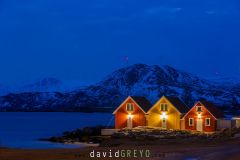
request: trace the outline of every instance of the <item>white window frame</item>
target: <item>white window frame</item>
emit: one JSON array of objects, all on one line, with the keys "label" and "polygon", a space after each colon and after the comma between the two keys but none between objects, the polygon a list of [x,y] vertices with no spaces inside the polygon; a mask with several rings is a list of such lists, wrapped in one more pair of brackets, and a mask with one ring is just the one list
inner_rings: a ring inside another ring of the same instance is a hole
[{"label": "white window frame", "polygon": [[[211,119],[209,118],[205,118],[205,126],[211,126]],[[207,120],[209,120],[209,124],[207,124]]]},{"label": "white window frame", "polygon": [[168,111],[168,104],[166,103],[161,103],[160,106],[160,111],[164,111],[162,112],[166,111],[164,112]]},{"label": "white window frame", "polygon": [[[134,111],[134,104],[132,103],[127,103],[126,106],[126,111],[130,112]],[[128,106],[128,105],[133,106],[129,108],[131,108],[131,110],[127,110],[129,109]]]},{"label": "white window frame", "polygon": [[[194,126],[194,118],[189,118],[188,122],[189,126]],[[190,120],[192,120],[192,124],[190,124]]]}]

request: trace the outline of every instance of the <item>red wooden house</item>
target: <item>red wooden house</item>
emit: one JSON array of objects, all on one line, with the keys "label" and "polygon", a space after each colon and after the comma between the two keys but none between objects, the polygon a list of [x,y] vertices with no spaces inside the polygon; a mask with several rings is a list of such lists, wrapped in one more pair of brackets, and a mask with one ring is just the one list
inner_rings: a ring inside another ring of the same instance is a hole
[{"label": "red wooden house", "polygon": [[146,126],[146,118],[145,116],[147,112],[151,107],[152,105],[145,97],[135,96],[129,96],[113,113],[115,116],[115,127],[116,129],[129,128],[133,128],[139,126]]},{"label": "red wooden house", "polygon": [[212,132],[216,131],[217,127],[217,120],[223,118],[224,118],[224,116],[223,114],[217,107],[210,103],[206,101],[200,101],[202,102],[197,102],[189,111],[183,118],[185,124],[185,128],[186,130],[190,130],[204,132]]}]

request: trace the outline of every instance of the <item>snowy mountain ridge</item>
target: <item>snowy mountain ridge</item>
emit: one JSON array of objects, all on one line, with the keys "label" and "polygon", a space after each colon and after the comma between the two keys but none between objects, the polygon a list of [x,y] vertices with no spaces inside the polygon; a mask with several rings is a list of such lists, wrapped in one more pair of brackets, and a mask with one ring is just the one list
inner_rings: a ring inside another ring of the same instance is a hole
[{"label": "snowy mountain ridge", "polygon": [[0,84],[0,96],[6,95],[10,93],[14,93],[33,92],[63,92],[70,91],[84,87],[82,83],[78,81],[74,81],[60,80],[56,78],[52,77],[48,77],[40,79],[32,82],[25,82],[21,84],[16,84],[11,86],[7,85]]},{"label": "snowy mountain ridge", "polygon": [[239,111],[240,107],[240,86],[238,83],[234,84],[217,83],[211,80],[202,79],[192,74],[182,71],[181,71],[169,66],[161,66],[153,65],[151,66],[143,64],[136,64],[131,66],[119,69],[105,77],[103,80],[95,84],[80,88],[72,91],[64,92],[59,91],[57,92],[30,92],[10,94],[0,97],[0,108],[4,111],[43,111],[102,111],[108,110],[111,111],[115,108],[129,95],[133,95],[146,96],[153,104],[163,95],[172,96],[176,96],[182,99],[186,104],[190,106],[197,101],[203,99],[210,101],[221,107],[227,111]]}]

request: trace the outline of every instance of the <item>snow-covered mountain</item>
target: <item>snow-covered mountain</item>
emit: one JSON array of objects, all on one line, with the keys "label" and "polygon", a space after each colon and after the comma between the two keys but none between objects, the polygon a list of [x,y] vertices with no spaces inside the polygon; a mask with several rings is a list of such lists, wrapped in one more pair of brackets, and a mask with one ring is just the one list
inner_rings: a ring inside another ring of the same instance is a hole
[{"label": "snow-covered mountain", "polygon": [[0,97],[0,105],[2,110],[52,110],[57,111],[61,110],[82,111],[100,111],[107,109],[112,110],[116,107],[129,95],[134,95],[145,96],[154,103],[163,95],[172,95],[180,97],[187,104],[190,106],[197,100],[206,99],[222,107],[226,110],[239,110],[240,106],[240,83],[222,83],[212,80],[202,79],[192,74],[182,71],[181,71],[169,66],[159,66],[155,65],[151,66],[143,64],[136,64],[131,66],[119,69],[105,77],[103,80],[95,84],[69,92],[32,92],[13,94]]},{"label": "snow-covered mountain", "polygon": [[14,92],[48,92],[59,91],[61,90],[62,82],[59,80],[55,78],[50,77],[46,78],[40,79],[35,82],[30,83],[19,86],[15,88],[16,91]]},{"label": "snow-covered mountain", "polygon": [[71,91],[77,89],[82,88],[83,83],[82,83],[78,81],[66,81],[60,80],[56,78],[52,77],[48,77],[46,78],[38,79],[38,80],[30,82],[26,82],[22,84],[16,84],[11,86],[3,85],[0,84],[0,96],[6,95],[10,93],[14,93],[33,92],[62,92]]},{"label": "snow-covered mountain", "polygon": [[224,82],[223,84],[208,80],[202,79],[196,76],[186,72],[175,69],[169,66],[150,66],[142,64],[137,64],[132,66],[118,70],[108,76],[101,82],[93,86],[88,87],[86,91],[89,95],[93,95],[100,98],[102,103],[105,105],[109,105],[109,100],[113,103],[118,104],[128,95],[139,95],[144,96],[148,98],[154,103],[157,99],[163,95],[172,95],[177,96],[181,98],[190,106],[196,101],[201,99],[205,99],[215,103],[219,106],[230,108],[235,107],[239,107],[240,101],[240,89],[239,85],[229,83],[228,87]]}]

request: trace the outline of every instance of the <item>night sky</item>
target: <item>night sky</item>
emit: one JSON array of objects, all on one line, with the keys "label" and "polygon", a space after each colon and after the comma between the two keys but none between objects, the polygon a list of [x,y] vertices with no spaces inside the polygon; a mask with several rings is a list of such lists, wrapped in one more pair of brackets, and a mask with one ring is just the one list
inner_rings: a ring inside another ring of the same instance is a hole
[{"label": "night sky", "polygon": [[240,0],[234,0],[120,0],[68,0],[0,0],[0,83],[14,83],[42,77],[55,77],[61,79],[77,80],[87,83],[92,83],[102,79],[106,74],[110,73],[116,69],[125,66],[125,57],[129,56],[129,64],[142,63],[153,65],[170,65],[179,69],[193,73],[203,77],[224,76],[234,76],[240,74]]}]

